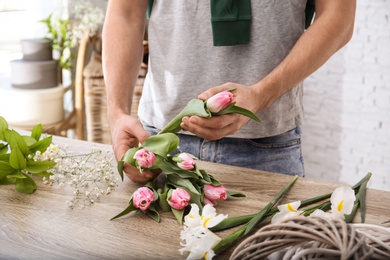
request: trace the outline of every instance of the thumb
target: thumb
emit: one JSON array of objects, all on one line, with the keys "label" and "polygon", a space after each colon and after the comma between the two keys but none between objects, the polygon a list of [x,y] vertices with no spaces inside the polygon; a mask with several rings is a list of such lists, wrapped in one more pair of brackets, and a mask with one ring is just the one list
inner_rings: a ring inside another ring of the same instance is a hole
[{"label": "thumb", "polygon": [[223,91],[227,90],[232,89],[232,84],[230,83],[225,83],[225,84],[213,87],[209,89],[198,95],[198,99],[204,100],[203,101],[208,99],[214,95]]},{"label": "thumb", "polygon": [[141,123],[137,124],[136,123],[133,127],[133,133],[136,139],[142,144],[146,141],[145,140],[149,138],[150,136],[150,135],[143,127]]}]

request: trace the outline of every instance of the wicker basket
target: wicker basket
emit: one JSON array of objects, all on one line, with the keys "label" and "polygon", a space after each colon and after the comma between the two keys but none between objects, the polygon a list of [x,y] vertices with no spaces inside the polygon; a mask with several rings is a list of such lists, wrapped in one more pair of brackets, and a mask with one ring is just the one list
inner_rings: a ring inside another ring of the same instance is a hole
[{"label": "wicker basket", "polygon": [[[111,139],[107,116],[107,107],[106,92],[102,68],[101,51],[101,40],[97,44],[96,42],[92,53],[91,58],[84,70],[84,89],[85,111],[85,115],[87,137],[87,141],[109,144],[111,143]],[[137,115],[139,101],[141,96],[145,77],[147,72],[147,64],[142,63],[134,91],[131,110],[131,115]],[[147,56],[147,42],[144,42],[144,52]]]},{"label": "wicker basket", "polygon": [[390,228],[375,225],[363,224],[348,224],[341,220],[337,220],[331,221],[323,218],[301,217],[295,217],[278,224],[271,224],[263,227],[257,232],[242,242],[233,252],[230,259],[291,259],[386,259],[390,259]]}]

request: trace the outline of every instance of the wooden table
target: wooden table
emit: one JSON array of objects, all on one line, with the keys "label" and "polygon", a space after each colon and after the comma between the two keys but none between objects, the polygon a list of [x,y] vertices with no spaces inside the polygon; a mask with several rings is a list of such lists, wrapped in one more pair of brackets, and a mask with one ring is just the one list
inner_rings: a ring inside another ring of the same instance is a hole
[{"label": "wooden table", "polygon": [[[36,178],[38,189],[33,195],[27,195],[16,192],[14,186],[0,186],[0,259],[185,259],[179,254],[180,244],[180,232],[182,228],[176,221],[171,213],[162,213],[162,220],[160,224],[141,214],[131,214],[112,221],[110,219],[125,208],[132,193],[138,186],[126,178],[124,182],[119,181],[118,186],[111,194],[102,197],[101,201],[83,209],[79,208],[69,209],[65,202],[73,197],[72,188],[44,185],[40,178]],[[255,213],[269,202],[281,188],[291,180],[290,176],[204,162],[199,162],[201,168],[213,175],[229,189],[244,192],[247,197],[220,202],[217,206],[217,213],[221,213],[236,216]],[[297,181],[281,203],[305,199],[331,192],[341,184],[330,183],[306,178]],[[390,218],[390,211],[388,205],[390,198],[390,192],[369,189],[367,193],[367,208],[366,223],[379,224]],[[93,144],[88,142],[55,137],[53,141],[60,145],[68,144],[68,150],[81,151],[91,151]],[[94,144],[99,148],[105,150],[111,150],[111,146]],[[216,233],[222,237],[231,234],[231,230]],[[226,259],[232,249],[217,258]],[[358,216],[354,221],[360,221]],[[112,161],[115,168],[116,163]]]}]

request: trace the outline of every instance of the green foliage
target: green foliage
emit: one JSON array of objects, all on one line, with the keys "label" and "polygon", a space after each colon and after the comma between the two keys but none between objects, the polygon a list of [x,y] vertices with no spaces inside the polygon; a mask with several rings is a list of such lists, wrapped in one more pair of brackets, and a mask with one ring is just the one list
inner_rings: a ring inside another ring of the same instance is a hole
[{"label": "green foliage", "polygon": [[46,25],[48,31],[45,39],[51,40],[53,49],[54,50],[59,52],[59,58],[55,60],[59,62],[60,67],[67,70],[72,70],[73,65],[72,60],[75,56],[75,54],[71,52],[71,48],[75,46],[75,42],[72,40],[70,26],[68,19],[64,19],[54,18],[51,13],[47,18],[39,21],[40,22]]},{"label": "green foliage", "polygon": [[14,184],[17,191],[30,194],[36,190],[36,185],[34,180],[29,176],[47,176],[51,174],[46,171],[55,166],[56,162],[40,161],[34,161],[33,157],[37,151],[44,152],[50,146],[52,139],[51,135],[40,140],[42,133],[42,125],[35,126],[30,136],[22,136],[16,131],[8,128],[8,123],[4,118],[0,116],[0,185],[10,184]]}]

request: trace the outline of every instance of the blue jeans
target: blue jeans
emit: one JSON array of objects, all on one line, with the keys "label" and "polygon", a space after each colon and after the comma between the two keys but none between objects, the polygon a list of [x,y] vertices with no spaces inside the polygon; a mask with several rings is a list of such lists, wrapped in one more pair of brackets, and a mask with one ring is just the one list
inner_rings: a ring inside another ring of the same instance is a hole
[{"label": "blue jeans", "polygon": [[[254,139],[230,138],[224,138],[213,141],[208,141],[193,135],[177,134],[180,140],[180,143],[178,148],[179,152],[184,152],[189,153],[201,160],[206,161],[243,167],[272,172],[287,174],[292,175],[304,176],[304,165],[301,150],[301,129],[298,127],[280,135],[270,137]],[[144,125],[145,130],[153,135],[158,133],[158,129]]]}]

